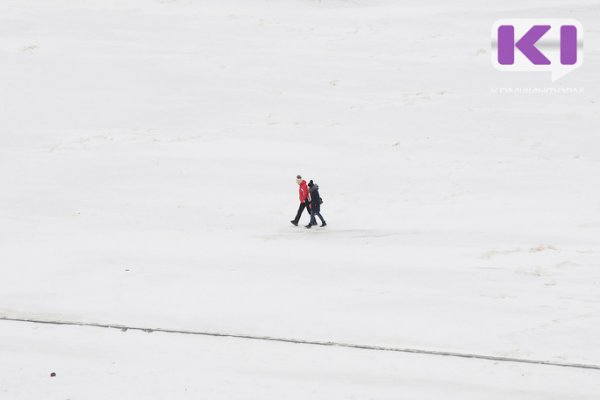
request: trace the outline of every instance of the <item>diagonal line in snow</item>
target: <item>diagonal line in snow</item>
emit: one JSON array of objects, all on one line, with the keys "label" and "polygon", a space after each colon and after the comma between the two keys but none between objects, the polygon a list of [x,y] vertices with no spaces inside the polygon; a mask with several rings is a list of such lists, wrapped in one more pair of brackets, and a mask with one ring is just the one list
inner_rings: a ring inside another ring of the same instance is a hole
[{"label": "diagonal line in snow", "polygon": [[5,321],[52,325],[56,325],[90,327],[109,329],[130,330],[148,332],[158,332],[172,334],[180,334],[217,337],[222,337],[298,344],[337,347],[366,350],[396,352],[438,356],[485,360],[492,361],[543,365],[550,366],[597,370],[600,370],[600,365],[575,363],[519,358],[467,353],[408,348],[353,344],[349,343],[320,341],[253,335],[222,333],[171,329],[165,328],[148,328],[122,325],[118,324],[109,324],[67,321],[57,321],[4,317],[0,317],[0,320]]}]

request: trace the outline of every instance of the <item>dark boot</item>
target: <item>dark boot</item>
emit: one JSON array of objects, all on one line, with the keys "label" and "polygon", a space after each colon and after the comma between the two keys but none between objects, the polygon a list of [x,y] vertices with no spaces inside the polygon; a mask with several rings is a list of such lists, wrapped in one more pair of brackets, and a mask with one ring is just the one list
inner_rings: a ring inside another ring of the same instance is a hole
[{"label": "dark boot", "polygon": [[305,228],[309,229],[313,226],[312,225],[310,222],[309,224],[305,226]]},{"label": "dark boot", "polygon": [[327,226],[326,222],[323,222],[320,226],[320,227],[324,227]]},{"label": "dark boot", "polygon": [[298,226],[298,222],[294,220],[289,221],[295,226]]}]

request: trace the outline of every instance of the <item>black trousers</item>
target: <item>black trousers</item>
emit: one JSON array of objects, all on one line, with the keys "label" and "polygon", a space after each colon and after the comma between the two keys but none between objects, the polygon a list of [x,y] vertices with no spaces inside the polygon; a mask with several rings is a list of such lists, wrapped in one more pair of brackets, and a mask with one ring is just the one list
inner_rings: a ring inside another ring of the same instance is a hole
[{"label": "black trousers", "polygon": [[309,203],[308,200],[305,200],[305,202],[301,203],[298,209],[296,217],[294,219],[295,222],[298,223],[302,214],[304,210],[306,208],[310,215],[309,207]]},{"label": "black trousers", "polygon": [[318,216],[321,221],[322,224],[325,224],[325,220],[324,219],[320,213],[320,209],[319,211],[313,210],[311,210],[311,217],[310,224],[313,225],[317,225],[316,219],[315,216]]}]

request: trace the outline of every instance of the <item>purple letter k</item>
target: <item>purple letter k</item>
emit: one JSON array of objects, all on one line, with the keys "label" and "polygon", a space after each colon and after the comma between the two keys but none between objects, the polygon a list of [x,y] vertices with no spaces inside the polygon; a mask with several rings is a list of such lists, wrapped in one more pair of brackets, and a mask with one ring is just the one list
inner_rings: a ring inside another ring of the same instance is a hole
[{"label": "purple letter k", "polygon": [[535,25],[518,41],[514,44],[514,27],[509,25],[503,25],[498,28],[498,60],[501,65],[510,65],[514,64],[514,47],[518,48],[534,65],[547,65],[551,64],[550,60],[543,55],[535,46],[536,42],[550,29],[550,25]]}]

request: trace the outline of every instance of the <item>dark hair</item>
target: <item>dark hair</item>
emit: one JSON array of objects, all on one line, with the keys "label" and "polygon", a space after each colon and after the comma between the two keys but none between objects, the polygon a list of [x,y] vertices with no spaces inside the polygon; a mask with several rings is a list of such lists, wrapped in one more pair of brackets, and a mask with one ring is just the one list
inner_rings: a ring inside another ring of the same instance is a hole
[{"label": "dark hair", "polygon": [[313,185],[313,180],[309,180],[311,181],[308,183],[308,186],[313,186],[314,184]]}]

